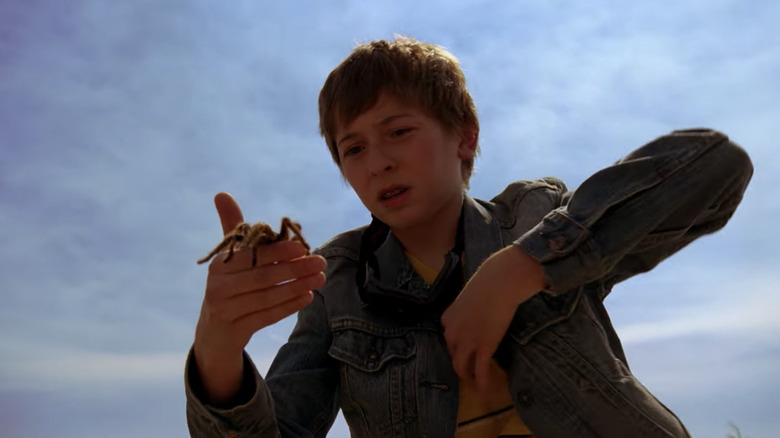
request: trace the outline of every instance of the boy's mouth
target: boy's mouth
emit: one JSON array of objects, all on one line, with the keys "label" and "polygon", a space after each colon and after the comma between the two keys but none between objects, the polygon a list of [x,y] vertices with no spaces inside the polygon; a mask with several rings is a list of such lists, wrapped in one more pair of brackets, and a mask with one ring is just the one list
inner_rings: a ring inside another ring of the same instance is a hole
[{"label": "boy's mouth", "polygon": [[390,186],[392,187],[385,188],[379,191],[378,196],[379,200],[387,200],[397,196],[407,191],[407,187],[397,186]]}]

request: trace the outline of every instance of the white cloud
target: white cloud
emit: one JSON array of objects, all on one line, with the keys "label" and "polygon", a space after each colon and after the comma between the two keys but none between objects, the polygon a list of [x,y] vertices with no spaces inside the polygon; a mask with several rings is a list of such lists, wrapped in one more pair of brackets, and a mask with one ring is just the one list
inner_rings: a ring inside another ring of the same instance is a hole
[{"label": "white cloud", "polygon": [[[671,316],[659,318],[649,322],[625,322],[616,328],[625,344],[630,345],[661,340],[702,335],[721,336],[725,335],[771,342],[780,334],[780,321],[777,317],[777,312],[780,307],[780,298],[776,292],[780,287],[780,279],[765,275],[766,282],[747,281],[740,284],[722,284],[705,292],[688,292],[697,302],[682,303],[670,301],[658,305],[675,307]],[[681,284],[678,294],[685,295],[685,285]]]},{"label": "white cloud", "polygon": [[0,369],[0,391],[71,391],[85,394],[110,393],[129,389],[139,385],[154,385],[183,379],[183,374],[186,352],[180,353],[113,353],[66,347],[55,344],[40,343],[36,344],[24,344],[5,338],[0,340],[0,348],[3,352],[3,365]]}]

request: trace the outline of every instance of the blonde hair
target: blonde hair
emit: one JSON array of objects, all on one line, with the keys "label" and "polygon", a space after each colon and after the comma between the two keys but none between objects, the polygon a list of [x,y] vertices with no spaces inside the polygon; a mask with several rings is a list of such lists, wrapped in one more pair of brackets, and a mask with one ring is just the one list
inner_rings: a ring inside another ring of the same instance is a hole
[{"label": "blonde hair", "polygon": [[[340,167],[340,159],[336,146],[335,131],[338,123],[345,125],[376,104],[381,94],[386,93],[410,103],[419,105],[442,124],[446,131],[455,132],[466,126],[474,127],[478,137],[479,124],[474,103],[467,89],[464,75],[456,58],[444,48],[407,37],[396,37],[393,41],[379,40],[359,45],[330,73],[321,90],[319,97],[320,132],[326,142],[335,163]],[[463,161],[462,173],[466,188],[473,170],[474,158]],[[480,152],[478,145],[474,157]]]}]

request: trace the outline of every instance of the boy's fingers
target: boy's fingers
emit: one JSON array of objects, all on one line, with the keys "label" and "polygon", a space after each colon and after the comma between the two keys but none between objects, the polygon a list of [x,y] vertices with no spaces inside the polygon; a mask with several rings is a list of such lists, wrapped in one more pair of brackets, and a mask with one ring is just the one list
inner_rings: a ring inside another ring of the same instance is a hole
[{"label": "boy's fingers", "polygon": [[307,252],[306,248],[299,242],[295,241],[281,241],[268,245],[264,245],[257,248],[257,262],[254,268],[251,264],[252,255],[250,250],[245,248],[234,251],[233,255],[229,262],[224,262],[225,254],[219,256],[214,258],[209,266],[209,272],[213,274],[234,274],[244,271],[248,271],[282,262],[291,261],[306,256]]},{"label": "boy's fingers", "polygon": [[466,349],[463,349],[455,355],[453,364],[456,372],[462,381],[472,386],[475,386],[474,377],[474,353],[466,351]]},{"label": "boy's fingers", "polygon": [[225,192],[220,192],[215,196],[214,201],[220,220],[223,232],[226,235],[236,227],[239,223],[243,222],[243,216],[239,205],[231,195]]},{"label": "boy's fingers", "polygon": [[325,278],[325,274],[320,273],[296,279],[286,283],[262,290],[256,290],[246,293],[239,294],[226,301],[222,304],[223,318],[233,323],[241,319],[245,316],[250,315],[269,310],[301,295],[307,295],[324,284]]},{"label": "boy's fingers", "polygon": [[488,401],[489,393],[489,372],[491,357],[477,353],[474,372],[477,390],[484,400]]},{"label": "boy's fingers", "polygon": [[246,315],[234,323],[248,331],[254,333],[261,329],[271,325],[300,310],[308,305],[313,300],[313,293],[309,292],[297,296],[289,300],[268,309],[248,315]]}]

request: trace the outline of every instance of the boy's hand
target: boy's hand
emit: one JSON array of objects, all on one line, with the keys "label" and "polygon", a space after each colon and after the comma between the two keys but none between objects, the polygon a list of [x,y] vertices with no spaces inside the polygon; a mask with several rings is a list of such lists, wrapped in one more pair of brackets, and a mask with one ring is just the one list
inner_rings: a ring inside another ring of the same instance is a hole
[{"label": "boy's hand", "polygon": [[[325,260],[319,256],[308,256],[306,248],[298,241],[281,241],[261,248],[257,255],[257,265],[252,268],[250,251],[238,250],[228,263],[224,263],[224,254],[217,255],[210,263],[204,299],[196,329],[193,352],[206,390],[212,400],[223,401],[231,396],[240,386],[243,350],[254,333],[298,311],[310,303],[312,299],[312,290],[325,284]],[[214,199],[224,233],[230,232],[239,223],[243,221],[241,210],[235,200],[227,193],[220,193]]]},{"label": "boy's hand", "polygon": [[483,398],[488,399],[490,368],[492,357],[509,326],[519,304],[544,288],[545,280],[540,264],[517,247],[510,246],[494,254],[487,259],[467,283],[458,297],[443,314],[442,321],[444,336],[451,354],[454,368],[461,380],[474,386]]}]

